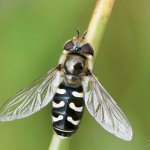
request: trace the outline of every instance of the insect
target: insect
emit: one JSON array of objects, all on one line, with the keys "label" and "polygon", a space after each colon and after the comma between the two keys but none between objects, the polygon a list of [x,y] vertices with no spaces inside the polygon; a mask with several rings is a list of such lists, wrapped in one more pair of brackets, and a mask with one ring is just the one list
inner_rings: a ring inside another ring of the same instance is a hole
[{"label": "insect", "polygon": [[81,37],[78,31],[77,36],[72,39],[67,41],[64,45],[63,53],[60,58],[57,67],[54,68],[47,72],[47,74],[30,86],[22,90],[18,93],[9,99],[0,110],[0,121],[10,121],[27,117],[33,114],[52,102],[52,124],[53,128],[58,135],[64,137],[68,137],[77,131],[84,112],[85,106],[97,122],[105,129],[119,138],[123,139],[128,141],[132,139],[132,130],[130,125],[127,119],[124,114],[113,99],[107,92],[96,78],[92,73],[92,59],[94,55],[94,51],[91,45],[87,41],[85,31]]}]

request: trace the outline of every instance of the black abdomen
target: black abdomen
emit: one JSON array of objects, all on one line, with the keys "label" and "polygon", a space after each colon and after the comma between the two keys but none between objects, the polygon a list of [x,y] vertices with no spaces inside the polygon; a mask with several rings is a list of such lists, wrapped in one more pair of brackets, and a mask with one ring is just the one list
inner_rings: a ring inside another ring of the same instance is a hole
[{"label": "black abdomen", "polygon": [[55,95],[52,102],[52,121],[53,127],[57,134],[61,136],[68,137],[72,135],[78,128],[81,120],[84,108],[83,91],[82,85],[80,84],[76,85],[69,85],[64,82],[62,82],[59,87],[56,94]]}]

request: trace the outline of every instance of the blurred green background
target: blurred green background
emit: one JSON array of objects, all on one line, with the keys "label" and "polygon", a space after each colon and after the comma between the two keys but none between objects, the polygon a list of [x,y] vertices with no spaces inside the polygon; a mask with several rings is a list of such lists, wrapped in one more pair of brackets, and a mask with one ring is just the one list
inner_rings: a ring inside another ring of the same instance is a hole
[{"label": "blurred green background", "polygon": [[[108,24],[101,44],[101,48],[98,54],[95,62],[93,71],[103,85],[116,101],[128,118],[132,126],[134,135],[132,142],[126,142],[121,140],[110,134],[100,127],[86,110],[80,127],[78,131],[72,138],[70,145],[70,150],[128,150],[150,150],[150,63],[150,1],[144,0],[131,0],[121,1],[117,0],[115,4],[111,17]],[[0,105],[4,102],[17,91],[30,83],[45,73],[51,68],[56,66],[63,47],[64,42],[76,34],[75,29],[77,28],[83,31],[87,29],[88,23],[95,5],[95,1],[89,0],[73,0],[59,1],[37,0],[0,0]],[[24,119],[11,122],[0,123],[0,150],[47,150],[53,133],[50,116],[50,106],[48,106],[37,113],[30,117]]]}]

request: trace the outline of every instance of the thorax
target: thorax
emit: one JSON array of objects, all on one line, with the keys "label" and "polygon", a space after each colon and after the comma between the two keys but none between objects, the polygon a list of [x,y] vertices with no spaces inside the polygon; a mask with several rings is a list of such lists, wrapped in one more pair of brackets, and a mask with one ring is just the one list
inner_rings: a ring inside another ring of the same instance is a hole
[{"label": "thorax", "polygon": [[86,58],[82,56],[78,55],[70,54],[72,55],[69,55],[66,59],[65,63],[64,64],[65,78],[65,82],[69,84],[76,84],[80,82],[81,82],[81,78],[84,73],[84,72],[86,68]]}]

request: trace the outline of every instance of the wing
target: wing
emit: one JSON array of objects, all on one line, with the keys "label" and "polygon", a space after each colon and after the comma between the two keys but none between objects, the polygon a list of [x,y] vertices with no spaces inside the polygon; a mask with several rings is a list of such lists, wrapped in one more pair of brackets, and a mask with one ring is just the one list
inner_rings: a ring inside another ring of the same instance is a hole
[{"label": "wing", "polygon": [[56,92],[57,88],[61,82],[63,77],[63,73],[61,71],[57,71],[57,69],[52,69],[43,77],[39,80],[34,83],[29,87],[22,90],[18,93],[9,99],[4,106],[1,107],[0,112],[0,121],[11,121],[17,119],[24,118],[38,111],[45,106],[51,101],[53,97]]},{"label": "wing", "polygon": [[88,110],[91,114],[102,127],[109,132],[117,136],[117,137],[128,141],[132,139],[132,129],[127,119],[124,114],[113,99],[107,92],[103,87],[98,81],[95,76],[91,74],[83,78],[83,86],[85,94],[85,102]]}]

